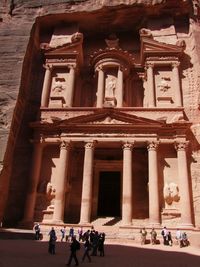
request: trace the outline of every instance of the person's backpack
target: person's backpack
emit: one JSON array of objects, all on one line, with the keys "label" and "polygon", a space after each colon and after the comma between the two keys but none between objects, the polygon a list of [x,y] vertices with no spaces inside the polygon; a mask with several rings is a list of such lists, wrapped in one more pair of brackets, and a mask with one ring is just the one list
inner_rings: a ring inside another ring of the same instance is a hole
[{"label": "person's backpack", "polygon": [[80,250],[80,241],[79,243],[76,239],[76,249],[79,250]]}]

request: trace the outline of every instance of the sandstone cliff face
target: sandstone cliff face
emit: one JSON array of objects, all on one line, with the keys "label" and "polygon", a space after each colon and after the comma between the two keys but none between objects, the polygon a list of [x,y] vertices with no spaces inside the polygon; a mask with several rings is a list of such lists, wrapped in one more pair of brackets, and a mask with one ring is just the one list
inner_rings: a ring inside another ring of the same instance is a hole
[{"label": "sandstone cliff face", "polygon": [[[145,26],[151,29],[157,41],[172,43],[183,38],[186,42],[186,53],[190,59],[185,59],[185,65],[183,81],[183,92],[186,115],[193,124],[192,128],[193,136],[191,136],[194,160],[191,164],[191,169],[194,205],[196,217],[196,223],[200,225],[200,199],[198,195],[200,191],[199,167],[200,159],[199,145],[200,137],[199,114],[199,90],[200,78],[199,73],[200,51],[200,27],[198,21],[198,10],[197,1],[181,0],[174,1],[162,0],[68,0],[48,0],[44,1],[36,0],[29,1],[17,0],[5,0],[0,3],[0,82],[0,202],[0,222],[3,216],[6,206],[13,207],[11,218],[21,219],[25,198],[20,192],[25,192],[30,169],[30,158],[32,154],[32,148],[29,140],[32,134],[28,123],[35,120],[40,103],[41,91],[34,90],[41,87],[44,74],[42,66],[42,57],[39,46],[41,41],[48,37],[48,27],[51,31],[54,24],[67,18],[74,20],[80,19],[84,12],[88,12],[88,21],[87,25],[83,23],[83,27],[90,27],[90,31],[96,31],[97,21],[104,31],[109,23],[114,23],[117,27],[122,24],[125,30],[127,26],[132,20],[132,26],[138,29]],[[168,24],[173,26],[174,20],[174,15],[178,17],[176,30],[172,26],[163,34],[162,25],[155,25],[155,20],[151,20],[152,16],[159,17],[163,15],[169,17]],[[184,18],[187,14],[190,18],[190,25]],[[133,13],[130,19],[129,10]],[[18,170],[20,164],[24,166]],[[14,196],[8,199],[9,194]]]}]

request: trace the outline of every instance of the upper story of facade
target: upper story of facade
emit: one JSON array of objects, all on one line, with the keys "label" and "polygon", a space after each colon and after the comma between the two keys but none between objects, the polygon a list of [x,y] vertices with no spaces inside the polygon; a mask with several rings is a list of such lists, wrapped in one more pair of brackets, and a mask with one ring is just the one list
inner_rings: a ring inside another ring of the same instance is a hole
[{"label": "upper story of facade", "polygon": [[41,99],[41,116],[45,119],[43,115],[56,109],[58,111],[83,108],[120,108],[144,110],[149,109],[173,110],[181,111],[183,106],[183,98],[181,81],[182,73],[182,60],[184,56],[185,44],[184,40],[175,40],[173,44],[161,42],[155,39],[149,29],[142,28],[137,31],[121,31],[97,33],[96,35],[91,35],[82,32],[77,25],[69,25],[55,26],[48,42],[45,41],[41,43],[41,47],[44,58],[44,63],[45,73]]}]

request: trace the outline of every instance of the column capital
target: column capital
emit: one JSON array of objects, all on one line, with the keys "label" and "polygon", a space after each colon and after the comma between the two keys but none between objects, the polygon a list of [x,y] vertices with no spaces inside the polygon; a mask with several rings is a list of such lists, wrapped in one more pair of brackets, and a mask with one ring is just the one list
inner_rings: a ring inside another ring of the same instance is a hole
[{"label": "column capital", "polygon": [[158,148],[159,142],[157,141],[151,141],[153,142],[149,142],[148,141],[147,146],[148,151],[152,151],[152,150],[156,151]]},{"label": "column capital", "polygon": [[98,65],[95,70],[95,71],[100,72],[98,71],[103,71],[103,66],[102,65]]},{"label": "column capital", "polygon": [[152,62],[146,62],[145,65],[146,68],[154,68],[155,64]]},{"label": "column capital", "polygon": [[53,65],[49,64],[43,64],[43,67],[47,70],[52,71],[53,67]]},{"label": "column capital", "polygon": [[185,151],[187,149],[189,142],[190,141],[183,141],[177,142],[176,140],[175,145],[175,149],[178,151]]},{"label": "column capital", "polygon": [[172,62],[172,68],[178,68],[180,66],[180,62],[178,61],[176,62]]},{"label": "column capital", "polygon": [[127,149],[132,150],[133,146],[134,146],[134,142],[132,143],[128,142],[124,142],[126,143],[123,143],[122,147],[124,150]]},{"label": "column capital", "polygon": [[92,141],[85,143],[85,149],[93,149],[95,145],[95,141]]},{"label": "column capital", "polygon": [[74,69],[75,71],[76,67],[76,64],[67,64],[67,67],[70,69]]},{"label": "column capital", "polygon": [[70,148],[70,141],[66,141],[62,140],[60,144],[60,149],[65,149],[66,150]]}]

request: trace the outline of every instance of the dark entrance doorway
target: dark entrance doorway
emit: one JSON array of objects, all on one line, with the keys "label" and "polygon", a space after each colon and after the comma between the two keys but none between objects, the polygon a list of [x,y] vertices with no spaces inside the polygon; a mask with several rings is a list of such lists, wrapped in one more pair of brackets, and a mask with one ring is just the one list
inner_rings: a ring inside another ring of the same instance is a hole
[{"label": "dark entrance doorway", "polygon": [[120,217],[120,172],[114,171],[116,172],[108,171],[101,171],[99,177],[99,184],[98,205],[98,216],[109,216]]}]

